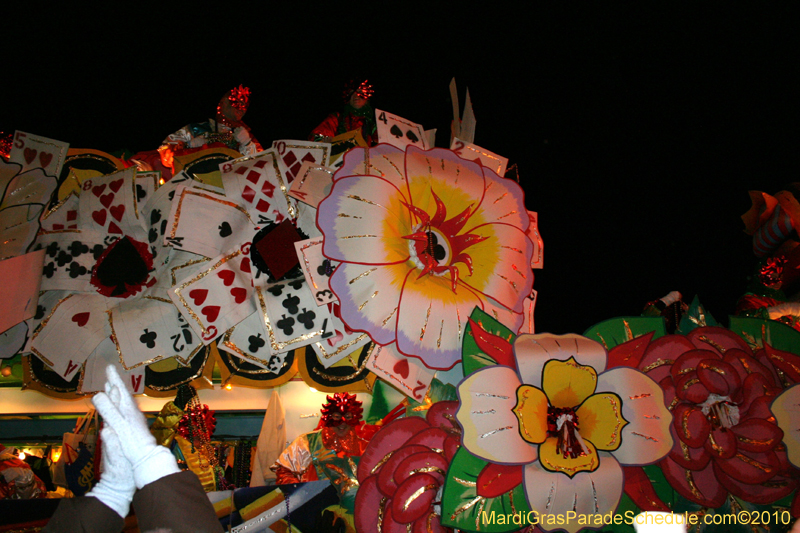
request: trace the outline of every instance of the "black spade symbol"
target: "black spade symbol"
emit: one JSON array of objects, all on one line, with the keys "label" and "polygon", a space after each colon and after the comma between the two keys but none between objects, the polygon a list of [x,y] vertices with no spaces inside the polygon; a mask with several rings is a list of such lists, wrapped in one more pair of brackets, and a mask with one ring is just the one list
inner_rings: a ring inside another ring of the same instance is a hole
[{"label": "black spade symbol", "polygon": [[225,221],[223,221],[219,226],[219,233],[220,237],[227,237],[231,235],[232,231],[231,227],[229,223]]},{"label": "black spade symbol", "polygon": [[410,130],[406,133],[406,137],[414,143],[417,143],[419,140],[419,138]]},{"label": "black spade symbol", "polygon": [[391,127],[390,132],[392,135],[399,139],[403,136],[403,134],[400,128],[399,128],[396,124]]},{"label": "black spade symbol", "polygon": [[112,248],[102,261],[96,267],[96,275],[101,284],[107,287],[114,287],[110,296],[119,296],[126,292],[126,285],[137,285],[142,283],[146,280],[148,273],[146,263],[127,236],[112,244]]}]

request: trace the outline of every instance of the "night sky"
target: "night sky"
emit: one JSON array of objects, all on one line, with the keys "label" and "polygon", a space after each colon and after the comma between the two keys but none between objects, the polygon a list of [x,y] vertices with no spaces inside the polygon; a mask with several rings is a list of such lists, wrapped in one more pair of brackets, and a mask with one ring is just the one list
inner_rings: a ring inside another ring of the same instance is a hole
[{"label": "night sky", "polygon": [[229,3],[207,11],[191,4],[154,11],[103,12],[70,7],[6,8],[2,70],[0,131],[17,129],[69,142],[75,148],[140,151],[155,149],[170,132],[211,117],[222,93],[241,82],[254,92],[245,120],[263,146],[282,138],[303,139],[328,113],[339,108],[342,85],[352,77],[369,78],[377,90],[372,105],[438,130],[437,146],[447,146],[452,115],[448,84],[455,76],[462,103],[468,86],[477,118],[475,143],[508,158],[518,168],[528,210],[538,211],[545,248],[543,270],[536,270],[534,288],[540,292],[535,321],[538,332],[580,333],[603,319],[640,313],[645,302],[679,289],[688,300],[697,294],[713,316],[725,324],[756,262],[739,216],[749,208],[748,189],[774,193],[798,177],[800,99],[798,9],[758,2],[745,9],[720,3],[656,10],[650,2],[633,7],[532,7],[505,13],[494,3],[397,3],[299,4],[283,7],[267,1],[254,8]]}]

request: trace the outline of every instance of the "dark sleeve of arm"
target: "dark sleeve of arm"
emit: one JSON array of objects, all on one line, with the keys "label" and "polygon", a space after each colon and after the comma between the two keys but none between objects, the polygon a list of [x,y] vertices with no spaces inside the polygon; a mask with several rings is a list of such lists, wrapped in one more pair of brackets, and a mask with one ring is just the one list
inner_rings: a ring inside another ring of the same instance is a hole
[{"label": "dark sleeve of arm", "polygon": [[148,485],[136,492],[132,502],[141,532],[160,528],[168,528],[174,533],[222,533],[223,529],[209,500],[196,475],[188,470],[166,476]]},{"label": "dark sleeve of arm", "polygon": [[55,513],[42,531],[44,533],[67,533],[71,532],[92,533],[119,533],[122,529],[125,521],[115,511],[108,507],[99,500],[91,496],[86,497],[64,498],[60,501]]},{"label": "dark sleeve of arm", "polygon": [[310,133],[309,140],[313,141],[319,137],[335,137],[337,134],[337,130],[339,122],[339,117],[338,113],[331,114]]}]

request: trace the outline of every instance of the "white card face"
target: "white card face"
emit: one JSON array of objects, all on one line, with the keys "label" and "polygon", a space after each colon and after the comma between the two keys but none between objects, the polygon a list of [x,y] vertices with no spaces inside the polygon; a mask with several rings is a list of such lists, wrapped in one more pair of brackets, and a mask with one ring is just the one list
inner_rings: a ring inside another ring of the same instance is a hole
[{"label": "white card face", "polygon": [[63,378],[69,381],[100,342],[111,334],[106,314],[110,299],[97,294],[74,294],[60,301],[54,308],[50,315],[42,321],[39,328],[33,333],[30,347],[32,352],[50,366]]},{"label": "white card face", "polygon": [[[49,316],[55,306],[63,299],[73,293],[65,291],[52,290],[43,292],[39,297],[36,310],[34,316],[26,321],[29,332],[33,333],[45,317]],[[31,335],[29,335],[22,353],[30,353]]]},{"label": "white card face", "polygon": [[64,142],[16,130],[9,156],[9,160],[22,165],[23,171],[35,168],[42,168],[48,176],[59,176],[68,152],[69,144]]},{"label": "white card face", "polygon": [[168,291],[172,289],[180,279],[187,279],[194,273],[205,269],[204,265],[209,264],[210,258],[187,252],[166,247],[167,252],[164,262],[161,261],[155,265],[155,271],[152,275],[156,281],[153,285],[145,289],[143,296],[152,298],[169,299]]},{"label": "white card face", "polygon": [[390,144],[404,150],[408,146],[415,146],[421,149],[428,149],[427,142],[427,138],[424,129],[421,125],[384,111],[376,109],[376,123],[379,142]]},{"label": "white card face", "polygon": [[418,401],[423,400],[436,372],[425,367],[416,358],[403,356],[396,351],[395,344],[385,346],[375,345],[369,356],[367,368],[408,396]]},{"label": "white card face", "polygon": [[41,290],[68,290],[84,292],[95,292],[94,288],[90,282],[92,269],[107,246],[100,240],[101,236],[91,231],[69,230],[63,230],[50,233],[41,233],[34,247],[45,249],[45,254],[42,275]]},{"label": "white card face", "polygon": [[5,284],[4,288],[0,295],[0,332],[4,332],[13,326],[35,315],[37,309],[44,255],[44,249],[0,262],[0,279],[9,280],[14,282]]},{"label": "white card face", "polygon": [[298,173],[290,188],[289,195],[312,207],[316,208],[323,199],[328,196],[332,187],[333,177],[335,170],[329,167],[307,162],[303,164]]},{"label": "white card face", "polygon": [[144,231],[139,221],[134,202],[135,174],[135,168],[131,168],[111,174],[90,179],[84,181],[79,201],[79,228],[89,230],[119,238],[126,234],[138,240],[142,240],[144,236]]},{"label": "white card face", "polygon": [[332,321],[327,306],[317,307],[314,296],[303,277],[293,280],[256,286],[256,295],[262,314],[268,338],[269,350],[273,353],[288,351],[302,346],[306,346],[321,339],[325,331],[324,327]]},{"label": "white card face", "polygon": [[175,288],[169,291],[169,296],[192,328],[203,340],[206,345],[256,311],[256,305],[252,298],[253,292],[248,244],[241,248],[213,259],[209,263],[210,267],[186,279],[180,280]]},{"label": "white card face", "polygon": [[299,174],[304,163],[309,163],[324,166],[328,166],[331,149],[331,144],[327,143],[293,140],[278,140],[273,142],[272,148],[278,154],[280,164],[282,164],[287,181],[287,185],[292,183]]},{"label": "white card face", "polygon": [[140,220],[147,234],[147,240],[155,262],[163,261],[171,248],[165,244],[165,236],[169,229],[169,218],[172,211],[172,202],[178,187],[191,181],[186,174],[181,172],[168,182],[161,186],[146,199],[140,206],[141,215]]},{"label": "white card face", "polygon": [[159,186],[159,182],[161,178],[161,171],[149,171],[145,172],[137,171],[135,176],[134,185],[134,190],[133,199],[137,218],[144,220],[144,208]]},{"label": "white card face", "polygon": [[526,233],[531,240],[534,247],[531,262],[531,267],[540,269],[543,268],[543,241],[538,228],[538,213],[536,212],[528,211],[528,215],[530,220],[530,224]]},{"label": "white card face", "polygon": [[141,366],[131,370],[126,370],[120,363],[116,347],[111,339],[107,338],[102,341],[85,362],[82,376],[79,386],[79,392],[85,394],[103,391],[105,386],[106,379],[106,368],[109,364],[114,366],[131,394],[143,394],[145,387],[145,367]]},{"label": "white card face", "polygon": [[288,195],[289,184],[284,176],[278,161],[279,155],[272,149],[253,155],[226,162],[220,165],[221,177],[227,197],[241,203],[250,215],[251,219],[257,224],[271,222],[280,223],[285,217],[296,218],[296,210]]},{"label": "white card face", "polygon": [[310,289],[314,295],[316,305],[320,306],[339,301],[329,288],[329,279],[339,262],[325,258],[322,254],[323,238],[315,238],[294,243],[304,275]]},{"label": "white card face", "polygon": [[41,217],[41,229],[48,232],[69,229],[78,229],[78,221],[79,199],[75,194],[70,193],[69,195],[56,205],[50,207]]},{"label": "white card face", "polygon": [[323,366],[327,368],[368,344],[371,340],[367,333],[355,332],[349,329],[340,318],[340,313],[338,309],[338,303],[332,303],[327,305],[330,316],[330,320],[323,323],[324,332],[320,339],[316,342],[312,346]]},{"label": "white card face", "polygon": [[171,357],[176,357],[181,364],[186,365],[203,348],[204,344],[172,302],[147,298],[142,298],[129,302],[124,302],[113,308],[109,314],[109,321],[121,364],[127,370],[141,367]]},{"label": "white card face", "polygon": [[268,346],[267,335],[261,313],[258,310],[226,332],[218,343],[218,348],[260,367],[277,373],[282,368],[286,353],[271,354]]},{"label": "white card face", "polygon": [[523,321],[519,334],[526,333],[533,334],[535,333],[534,312],[538,294],[536,290],[532,290],[532,294],[523,301]]},{"label": "white card face", "polygon": [[208,257],[215,257],[225,251],[231,250],[243,242],[250,241],[255,233],[255,227],[244,209],[226,197],[198,189],[182,186],[176,188],[165,242],[176,248]]},{"label": "white card face", "polygon": [[456,154],[465,159],[472,161],[478,159],[482,165],[492,170],[499,176],[504,177],[507,167],[508,159],[476,145],[457,138],[454,138],[451,144],[451,148]]}]

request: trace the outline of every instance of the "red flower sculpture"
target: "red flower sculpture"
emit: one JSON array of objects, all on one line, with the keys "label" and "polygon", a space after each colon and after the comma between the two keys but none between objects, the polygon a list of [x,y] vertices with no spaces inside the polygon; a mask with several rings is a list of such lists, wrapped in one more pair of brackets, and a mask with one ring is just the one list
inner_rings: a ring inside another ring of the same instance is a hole
[{"label": "red flower sculpture", "polygon": [[453,400],[434,403],[427,412],[426,418],[409,417],[396,420],[388,424],[374,436],[361,458],[358,467],[358,480],[360,485],[355,502],[355,524],[358,533],[405,533],[409,531],[440,533],[451,530],[441,526],[439,509],[441,490],[448,467],[459,446],[461,434],[454,417],[459,403]]},{"label": "red flower sculpture", "polygon": [[715,508],[722,506],[729,493],[752,503],[770,503],[792,492],[797,486],[797,481],[789,476],[790,467],[785,449],[781,443],[783,432],[776,424],[768,406],[781,390],[777,374],[765,351],[761,349],[755,354],[741,337],[724,328],[714,327],[700,327],[685,336],[673,335],[663,337],[649,344],[637,368],[659,383],[665,392],[665,400],[674,417],[672,428],[675,443],[669,455],[660,462],[663,473],[674,489],[686,498],[704,506]]}]

